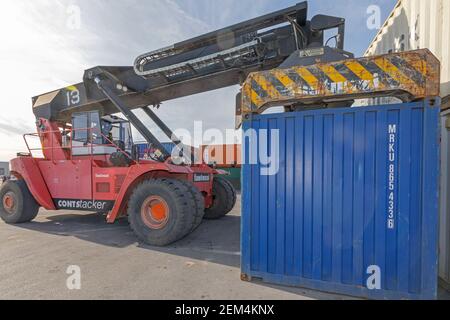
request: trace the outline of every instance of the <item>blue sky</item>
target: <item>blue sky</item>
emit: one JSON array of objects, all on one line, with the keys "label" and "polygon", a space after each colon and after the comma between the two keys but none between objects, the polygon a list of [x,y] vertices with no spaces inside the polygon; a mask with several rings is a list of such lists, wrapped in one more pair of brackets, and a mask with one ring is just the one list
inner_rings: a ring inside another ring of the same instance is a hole
[{"label": "blue sky", "polygon": [[[279,0],[89,0],[2,0],[2,9],[0,13],[0,35],[2,42],[0,49],[0,69],[9,76],[0,78],[0,109],[0,161],[12,159],[16,153],[25,150],[21,134],[35,131],[34,124],[35,120],[31,110],[31,97],[81,81],[85,69],[98,65],[131,65],[138,54],[153,50],[248,19],[293,5],[298,1]],[[239,87],[232,87],[164,103],[158,114],[171,127],[192,130],[194,121],[203,120],[205,129],[214,128],[221,130],[234,127],[234,104]],[[320,13],[343,17],[347,19],[346,48],[358,56],[362,55],[378,30],[368,30],[366,23],[368,16],[366,12],[370,5],[380,6],[382,23],[396,4],[396,0],[310,0],[308,18]],[[73,7],[79,8],[80,18],[80,28],[69,28],[67,22],[73,12]],[[163,138],[161,132],[156,131],[157,136]]]}]

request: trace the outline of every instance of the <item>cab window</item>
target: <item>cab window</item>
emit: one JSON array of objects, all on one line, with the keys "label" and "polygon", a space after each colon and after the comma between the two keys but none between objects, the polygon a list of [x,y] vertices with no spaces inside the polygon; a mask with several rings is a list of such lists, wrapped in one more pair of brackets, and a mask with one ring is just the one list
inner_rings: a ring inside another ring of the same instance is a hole
[{"label": "cab window", "polygon": [[98,112],[90,112],[86,113],[74,114],[72,123],[73,125],[73,140],[78,142],[98,144],[102,144],[102,140],[100,122],[100,117]]}]

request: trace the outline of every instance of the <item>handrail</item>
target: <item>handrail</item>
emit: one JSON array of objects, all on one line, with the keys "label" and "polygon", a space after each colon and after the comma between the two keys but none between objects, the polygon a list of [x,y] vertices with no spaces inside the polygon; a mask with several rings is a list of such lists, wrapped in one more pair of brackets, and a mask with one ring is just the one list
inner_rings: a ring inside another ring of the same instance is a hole
[{"label": "handrail", "polygon": [[[64,148],[64,146],[54,146],[54,137],[53,133],[60,133],[61,135],[61,130],[54,130],[38,133],[32,133],[24,134],[23,137],[28,150],[31,156],[33,157],[32,151],[36,151],[40,150],[43,151],[47,150],[51,150],[52,154],[52,161],[54,158],[54,150],[57,149]],[[63,130],[67,134],[72,133],[72,134],[78,131],[85,131],[89,132],[88,137],[88,143],[90,139],[90,146],[74,146],[73,143],[74,141],[73,136],[71,137],[70,150],[70,160],[73,161],[73,149],[89,148],[90,152],[89,156],[93,159],[95,147],[112,147],[117,149],[121,153],[134,162],[134,163],[139,164],[139,161],[134,160],[127,152],[123,150],[101,132],[98,129],[98,132],[102,138],[104,138],[110,144],[96,144],[92,143],[92,134],[95,128],[81,128],[79,129],[73,129]],[[28,142],[27,137],[35,137],[41,139],[41,148],[31,148]],[[51,147],[43,146],[42,141],[44,134],[51,134]]]}]

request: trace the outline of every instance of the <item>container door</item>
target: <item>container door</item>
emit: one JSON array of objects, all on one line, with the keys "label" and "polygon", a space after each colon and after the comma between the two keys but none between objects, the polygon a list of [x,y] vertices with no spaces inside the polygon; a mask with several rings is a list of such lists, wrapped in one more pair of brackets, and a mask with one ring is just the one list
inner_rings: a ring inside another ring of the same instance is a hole
[{"label": "container door", "polygon": [[434,299],[437,293],[438,246],[439,116],[440,107],[421,103],[357,108],[335,109],[255,116],[244,125],[245,160],[243,170],[243,215],[242,248],[244,277],[255,277],[270,282],[376,299]]}]

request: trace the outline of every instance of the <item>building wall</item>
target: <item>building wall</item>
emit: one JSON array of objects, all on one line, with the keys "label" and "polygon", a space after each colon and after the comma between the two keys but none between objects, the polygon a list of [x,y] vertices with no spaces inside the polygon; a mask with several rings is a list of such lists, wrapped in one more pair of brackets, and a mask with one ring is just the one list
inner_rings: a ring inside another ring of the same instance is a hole
[{"label": "building wall", "polygon": [[9,163],[7,162],[0,162],[0,176],[5,176],[9,175]]},{"label": "building wall", "polygon": [[[450,0],[399,0],[396,6],[365,53],[366,56],[370,56],[395,52],[406,51],[427,48],[431,50],[441,62],[441,96],[444,98],[450,96]],[[384,103],[395,102],[395,100],[389,99],[380,99],[374,103]],[[445,109],[450,107],[450,103],[447,99],[447,104]]]}]

